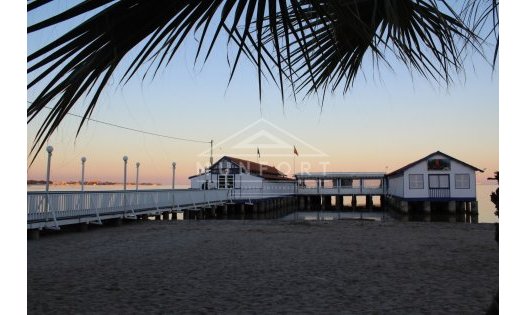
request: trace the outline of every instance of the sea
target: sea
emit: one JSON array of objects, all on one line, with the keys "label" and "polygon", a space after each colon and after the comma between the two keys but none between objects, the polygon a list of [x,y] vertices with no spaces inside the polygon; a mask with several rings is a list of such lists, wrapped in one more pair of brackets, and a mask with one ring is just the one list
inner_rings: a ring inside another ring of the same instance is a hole
[{"label": "sea", "polygon": [[[476,222],[481,223],[494,223],[498,222],[498,218],[495,214],[496,209],[490,198],[491,193],[496,191],[499,185],[491,184],[477,184],[477,197],[479,212]],[[352,218],[359,217],[363,218],[380,219],[387,215],[391,216],[395,219],[401,219],[400,217],[388,213],[378,212],[358,213],[324,212],[325,218]],[[117,185],[86,185],[84,189],[88,191],[119,190],[123,190],[123,184]],[[50,185],[50,191],[78,191],[82,188],[78,185]],[[148,190],[171,189],[171,185],[139,185],[139,190]],[[45,185],[27,185],[27,191],[45,191]],[[298,212],[285,214],[283,218],[298,218]],[[304,217],[318,217],[317,211],[312,213],[304,213]],[[189,185],[176,185],[175,189],[188,189]],[[135,185],[128,185],[126,189],[135,190]],[[412,221],[419,221],[422,219],[417,217],[409,219]],[[372,200],[376,205],[378,201],[376,198]],[[360,207],[360,200],[358,204]]]}]

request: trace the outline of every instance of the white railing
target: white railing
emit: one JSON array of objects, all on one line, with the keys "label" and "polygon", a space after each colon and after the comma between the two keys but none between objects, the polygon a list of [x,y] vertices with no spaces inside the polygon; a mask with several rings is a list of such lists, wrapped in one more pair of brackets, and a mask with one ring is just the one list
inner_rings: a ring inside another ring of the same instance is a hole
[{"label": "white railing", "polygon": [[248,199],[253,200],[271,198],[292,195],[296,194],[294,185],[286,185],[288,186],[262,187],[258,187],[238,189],[231,189],[230,196],[234,199],[239,199],[244,200]]},{"label": "white railing", "polygon": [[132,191],[96,191],[74,192],[27,192],[27,222],[58,220],[75,217],[92,216],[96,217],[113,214],[132,215],[136,212],[142,212],[150,210],[154,212],[160,209],[171,209],[176,210],[186,208],[194,208],[199,205],[225,202],[228,198],[228,190],[154,190]]}]

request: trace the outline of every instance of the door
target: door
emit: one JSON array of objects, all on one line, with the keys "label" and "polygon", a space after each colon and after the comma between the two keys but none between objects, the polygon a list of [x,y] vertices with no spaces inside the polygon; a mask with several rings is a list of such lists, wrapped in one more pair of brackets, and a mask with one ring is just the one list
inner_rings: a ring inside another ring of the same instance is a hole
[{"label": "door", "polygon": [[450,178],[449,174],[429,174],[429,198],[450,198]]}]

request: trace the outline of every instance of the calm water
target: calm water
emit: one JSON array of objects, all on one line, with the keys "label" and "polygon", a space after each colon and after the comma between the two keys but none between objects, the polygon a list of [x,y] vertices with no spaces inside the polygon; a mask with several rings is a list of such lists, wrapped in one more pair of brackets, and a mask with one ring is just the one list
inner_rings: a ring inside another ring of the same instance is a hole
[{"label": "calm water", "polygon": [[[477,185],[477,197],[479,210],[478,223],[493,223],[498,222],[498,218],[494,214],[495,208],[490,199],[490,194],[495,191],[498,186],[489,184],[487,185]],[[323,213],[325,220],[342,219],[350,219],[363,218],[373,220],[381,220],[387,216],[403,220],[420,220],[424,221],[430,218],[420,217],[401,218],[389,213],[380,211],[368,211],[342,212],[326,211]],[[274,218],[277,216],[284,216],[285,219],[313,219],[318,217],[318,212],[313,211],[311,212],[304,212],[288,213],[277,212],[275,216],[267,218]],[[97,186],[85,186],[85,191],[116,190],[123,190],[123,185],[101,185]],[[50,185],[50,191],[80,191],[80,185]],[[139,190],[171,189],[171,185],[139,185]],[[45,185],[27,185],[28,191],[41,191],[45,190]],[[432,216],[430,221],[451,221],[451,217]],[[188,185],[176,185],[176,189],[187,189]],[[135,185],[128,185],[127,190],[135,190]],[[378,199],[374,197],[373,201],[376,206],[379,202]],[[358,205],[365,201],[358,198]],[[254,217],[254,219],[264,219],[268,217]],[[250,217],[245,218],[250,220]],[[457,221],[461,220],[457,218]]]}]

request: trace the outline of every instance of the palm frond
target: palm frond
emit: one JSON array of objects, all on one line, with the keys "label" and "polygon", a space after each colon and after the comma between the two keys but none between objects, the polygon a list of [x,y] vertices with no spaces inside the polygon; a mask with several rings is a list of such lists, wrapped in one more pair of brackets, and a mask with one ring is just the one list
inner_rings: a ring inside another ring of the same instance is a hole
[{"label": "palm frond", "polygon": [[[119,83],[124,84],[146,66],[144,76],[151,71],[154,77],[160,67],[169,64],[178,53],[183,42],[192,34],[198,42],[195,60],[202,58],[204,63],[208,59],[221,33],[225,34],[229,45],[234,45],[235,51],[229,81],[233,77],[242,55],[255,65],[259,81],[258,90],[261,98],[263,80],[272,80],[280,90],[284,101],[284,91],[290,87],[294,96],[298,94],[324,93],[343,86],[345,92],[351,88],[365,56],[369,52],[377,59],[387,63],[386,52],[393,53],[400,61],[429,79],[450,82],[451,72],[462,68],[460,42],[471,44],[472,30],[461,20],[476,15],[464,7],[462,15],[450,10],[445,1],[425,0],[329,0],[325,1],[303,0],[155,0],[86,0],[69,9],[29,26],[28,33],[36,32],[80,16],[87,16],[87,19],[28,56],[28,73],[36,73],[28,84],[28,89],[37,89],[37,95],[27,110],[28,124],[46,107],[53,106],[38,131],[30,153],[35,157],[77,101],[87,98],[88,104],[77,133],[92,113],[104,88],[119,66],[125,69]],[[49,2],[49,0],[28,1],[28,13]],[[124,63],[131,51],[137,51],[129,63]]]}]

